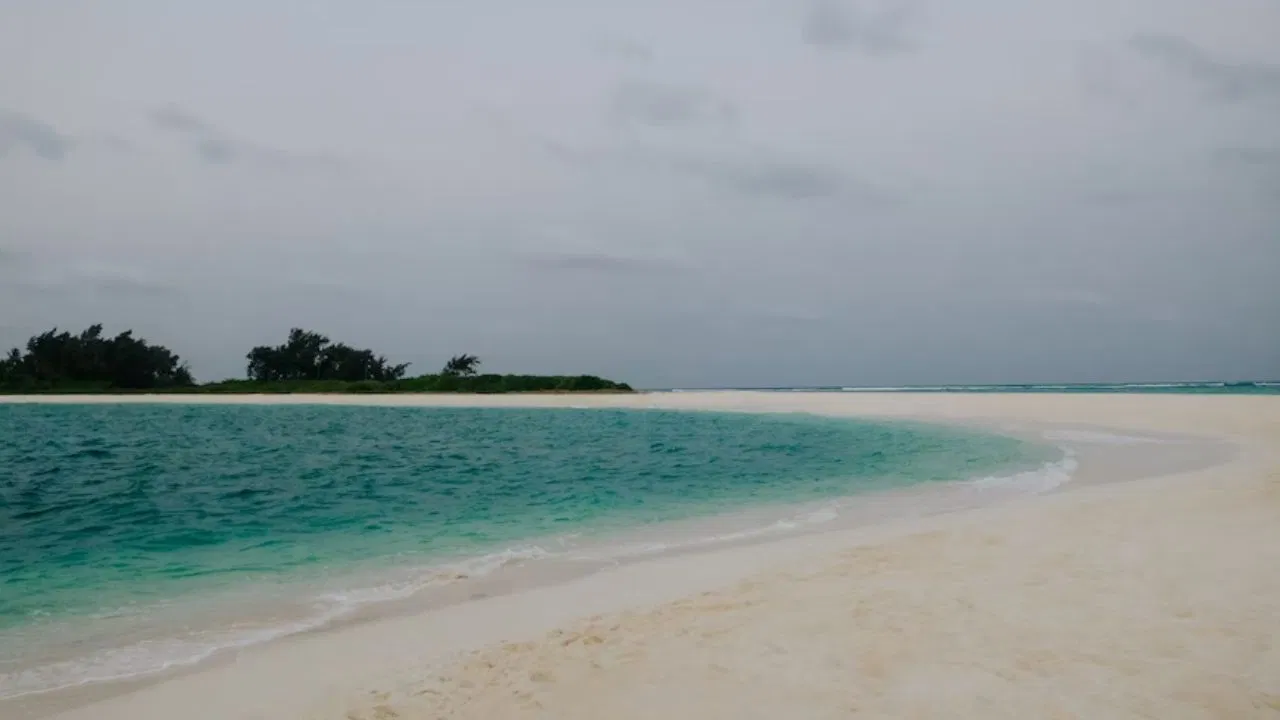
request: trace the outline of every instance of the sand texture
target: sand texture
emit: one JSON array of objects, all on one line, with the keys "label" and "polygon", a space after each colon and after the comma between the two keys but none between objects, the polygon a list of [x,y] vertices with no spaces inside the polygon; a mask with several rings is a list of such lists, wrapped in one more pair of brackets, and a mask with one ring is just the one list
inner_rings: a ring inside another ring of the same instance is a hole
[{"label": "sand texture", "polygon": [[1236,449],[1230,460],[1199,469],[1110,484],[1090,483],[980,509],[639,563],[551,587],[307,635],[243,652],[238,658],[69,711],[63,718],[106,720],[165,718],[463,719],[544,718],[702,720],[754,718],[1280,718],[1280,397],[682,393],[663,396],[481,399],[481,403],[648,406],[813,412],[927,419],[997,426],[1179,433],[1230,441]]},{"label": "sand texture", "polygon": [[773,573],[654,610],[586,621],[535,640],[487,649],[400,695],[351,714],[355,718],[714,718],[845,717],[1244,718],[1280,714],[1280,543],[1275,542],[1280,474],[1228,494],[1185,488],[1156,503],[1145,498],[1159,489],[1100,497],[1049,512],[1036,508],[835,554],[821,569]]}]

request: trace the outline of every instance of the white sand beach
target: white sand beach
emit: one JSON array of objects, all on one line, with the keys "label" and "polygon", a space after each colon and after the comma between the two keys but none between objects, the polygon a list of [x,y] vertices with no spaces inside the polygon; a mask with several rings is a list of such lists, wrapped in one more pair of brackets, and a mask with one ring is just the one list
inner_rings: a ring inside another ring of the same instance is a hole
[{"label": "white sand beach", "polygon": [[[691,392],[592,396],[41,397],[13,401],[311,402],[364,404],[659,407],[909,418],[1071,436],[1089,441],[1158,434],[1196,436],[1232,450],[1211,458],[1184,457],[1138,474],[1125,464],[1081,466],[1079,477],[1051,491],[976,509],[910,518],[635,562],[571,581],[293,636],[136,688],[89,687],[59,698],[29,698],[0,707],[4,719],[54,716],[68,720],[331,720],[552,718],[699,720],[755,718],[1280,718],[1280,397],[1191,395],[1064,395]],[[1160,445],[1129,452],[1160,454]]]}]

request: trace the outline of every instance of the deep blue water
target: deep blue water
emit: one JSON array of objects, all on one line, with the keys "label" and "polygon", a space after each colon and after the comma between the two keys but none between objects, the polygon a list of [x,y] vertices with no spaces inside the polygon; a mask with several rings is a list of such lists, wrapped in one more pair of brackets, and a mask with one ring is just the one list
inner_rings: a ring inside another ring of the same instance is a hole
[{"label": "deep blue water", "polygon": [[[919,425],[823,419],[799,415],[751,415],[654,411],[398,408],[314,406],[0,405],[0,696],[143,671],[203,654],[230,636],[209,617],[236,627],[232,608],[208,609],[209,597],[238,597],[229,589],[344,577],[383,567],[428,566],[448,558],[485,556],[536,538],[614,530],[768,503],[787,503],[1020,469],[1046,461],[1046,449],[1008,438]],[[194,635],[181,609],[202,602],[206,626]],[[159,631],[166,622],[189,629],[180,641]]]}]

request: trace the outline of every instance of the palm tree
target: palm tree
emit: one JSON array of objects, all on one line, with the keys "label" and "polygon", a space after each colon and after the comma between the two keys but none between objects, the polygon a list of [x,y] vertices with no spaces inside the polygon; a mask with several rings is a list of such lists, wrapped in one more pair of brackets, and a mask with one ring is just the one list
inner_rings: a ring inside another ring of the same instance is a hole
[{"label": "palm tree", "polygon": [[459,376],[471,376],[475,375],[480,362],[477,356],[466,354],[454,356],[447,362],[442,371],[442,375]]}]

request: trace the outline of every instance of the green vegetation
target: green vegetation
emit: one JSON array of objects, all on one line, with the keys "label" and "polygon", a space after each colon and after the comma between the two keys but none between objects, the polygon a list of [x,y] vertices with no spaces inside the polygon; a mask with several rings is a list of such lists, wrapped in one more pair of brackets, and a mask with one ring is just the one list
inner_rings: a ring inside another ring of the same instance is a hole
[{"label": "green vegetation", "polygon": [[630,386],[594,376],[547,376],[478,374],[479,357],[462,353],[451,358],[439,373],[405,378],[408,364],[393,364],[371,350],[354,348],[311,331],[294,328],[282,345],[253,347],[246,356],[248,378],[197,384],[181,359],[166,348],[133,337],[130,330],[110,339],[102,337],[102,325],[95,325],[78,335],[52,330],[29,339],[25,353],[15,348],[0,363],[0,393],[119,393],[142,392],[187,393],[500,393],[523,392],[631,392]]},{"label": "green vegetation", "polygon": [[102,325],[94,325],[77,335],[51,330],[28,340],[25,354],[14,348],[0,364],[0,387],[8,391],[30,392],[62,388],[89,390],[101,388],[123,388],[153,390],[191,386],[194,381],[188,369],[177,356],[164,347],[151,345],[126,331],[113,338],[102,337]]},{"label": "green vegetation", "polygon": [[446,364],[441,374],[451,376],[469,377],[477,374],[476,371],[480,363],[479,358],[473,355],[462,354],[451,358]]},{"label": "green vegetation", "polygon": [[255,346],[248,354],[247,376],[251,382],[272,383],[306,381],[339,381],[344,382],[371,381],[384,382],[402,379],[409,364],[390,365],[384,357],[375,355],[371,350],[353,348],[344,344],[331,344],[329,338],[317,333],[295,328],[290,331],[287,342],[277,347]]}]

